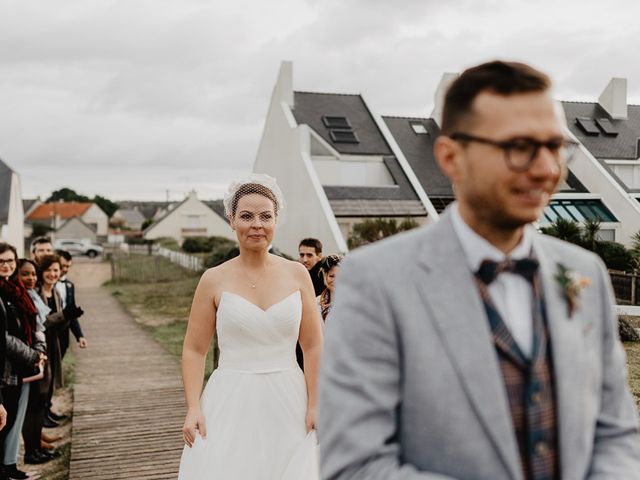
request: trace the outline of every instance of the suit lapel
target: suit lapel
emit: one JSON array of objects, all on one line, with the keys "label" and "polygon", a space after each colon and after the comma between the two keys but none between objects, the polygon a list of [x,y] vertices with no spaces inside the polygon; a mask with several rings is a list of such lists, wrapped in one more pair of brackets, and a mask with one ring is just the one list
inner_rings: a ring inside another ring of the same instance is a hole
[{"label": "suit lapel", "polygon": [[581,439],[583,406],[580,396],[584,371],[583,323],[579,316],[579,312],[575,312],[571,318],[568,317],[567,302],[555,276],[561,259],[542,240],[541,236],[536,235],[534,239],[534,250],[540,262],[540,272],[546,307],[547,319],[552,350],[557,404],[557,417],[561,465],[564,465],[562,475],[567,475],[566,466],[571,463],[574,439]]},{"label": "suit lapel", "polygon": [[512,479],[522,479],[516,440],[506,393],[485,309],[452,224],[450,213],[442,216],[439,222],[431,227],[431,231],[426,236],[419,257],[419,267],[416,271],[416,286],[441,338],[462,385],[472,404],[475,411]]}]

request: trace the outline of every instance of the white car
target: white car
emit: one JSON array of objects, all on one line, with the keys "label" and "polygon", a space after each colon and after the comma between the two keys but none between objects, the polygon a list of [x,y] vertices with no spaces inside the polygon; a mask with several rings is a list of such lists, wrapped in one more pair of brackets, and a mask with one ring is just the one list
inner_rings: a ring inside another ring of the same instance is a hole
[{"label": "white car", "polygon": [[86,239],[79,240],[77,239],[56,239],[53,243],[54,250],[67,250],[72,256],[81,255],[85,255],[90,258],[94,258],[103,253],[103,248],[100,246],[92,243]]}]

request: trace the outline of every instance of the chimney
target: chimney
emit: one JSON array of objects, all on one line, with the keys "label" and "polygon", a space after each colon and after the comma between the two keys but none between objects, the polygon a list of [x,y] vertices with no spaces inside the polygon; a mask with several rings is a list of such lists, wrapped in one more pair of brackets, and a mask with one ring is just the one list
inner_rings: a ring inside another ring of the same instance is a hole
[{"label": "chimney", "polygon": [[431,114],[431,118],[440,126],[442,121],[442,113],[444,101],[447,90],[453,81],[457,79],[459,75],[458,73],[444,73],[441,78],[436,90],[434,97],[434,108]]},{"label": "chimney", "polygon": [[627,119],[627,78],[612,78],[600,96],[598,100],[599,105],[610,115],[612,119]]}]

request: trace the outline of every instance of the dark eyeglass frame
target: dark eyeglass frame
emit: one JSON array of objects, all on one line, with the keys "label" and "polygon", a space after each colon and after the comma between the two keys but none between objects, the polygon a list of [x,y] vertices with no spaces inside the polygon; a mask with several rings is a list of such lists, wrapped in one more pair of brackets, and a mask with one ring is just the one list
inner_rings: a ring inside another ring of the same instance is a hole
[{"label": "dark eyeglass frame", "polygon": [[[503,141],[498,141],[483,137],[473,135],[462,132],[455,132],[447,136],[455,141],[464,142],[473,142],[490,145],[503,150],[506,164],[511,170],[519,172],[525,172],[530,168],[537,156],[543,146],[555,156],[564,148],[569,153],[562,158],[559,154],[556,159],[559,165],[564,166],[572,159],[573,155],[579,144],[579,143],[567,138],[559,138],[541,142],[530,137],[518,137]],[[525,165],[518,165],[513,163],[511,157],[511,151],[520,146],[524,146],[533,147],[531,156]]]},{"label": "dark eyeglass frame", "polygon": [[14,259],[10,259],[4,260],[0,259],[0,265],[10,265],[15,264],[18,262]]}]

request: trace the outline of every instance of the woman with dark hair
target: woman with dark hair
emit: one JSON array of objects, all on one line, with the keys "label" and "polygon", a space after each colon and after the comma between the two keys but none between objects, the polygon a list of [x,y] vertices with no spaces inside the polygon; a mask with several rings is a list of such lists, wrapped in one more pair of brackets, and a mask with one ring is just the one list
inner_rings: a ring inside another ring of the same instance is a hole
[{"label": "woman with dark hair", "polygon": [[7,354],[4,371],[2,377],[4,400],[8,415],[7,426],[0,433],[0,451],[3,456],[3,470],[8,477],[16,479],[28,478],[27,474],[16,468],[19,447],[19,433],[22,429],[29,391],[29,385],[22,382],[23,378],[33,375],[45,357],[45,344],[36,334],[37,324],[37,310],[25,287],[16,275],[17,253],[14,247],[5,243],[0,243],[0,294],[6,310],[7,324],[6,338]]},{"label": "woman with dark hair", "polygon": [[330,255],[321,259],[319,268],[324,281],[325,288],[318,298],[318,303],[320,307],[322,318],[325,322],[332,305],[335,281],[339,267],[339,265],[343,257],[340,255]]}]

